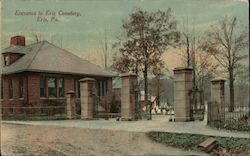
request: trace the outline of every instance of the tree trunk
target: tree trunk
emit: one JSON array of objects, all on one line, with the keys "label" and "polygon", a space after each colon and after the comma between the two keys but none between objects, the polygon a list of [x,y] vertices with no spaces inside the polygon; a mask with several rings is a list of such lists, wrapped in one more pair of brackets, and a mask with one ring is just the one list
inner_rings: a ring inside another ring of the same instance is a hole
[{"label": "tree trunk", "polygon": [[198,89],[199,89],[200,93],[200,106],[204,106],[204,89],[205,91],[204,87],[205,89],[204,85],[204,81],[202,78],[201,83]]},{"label": "tree trunk", "polygon": [[186,36],[187,48],[186,46],[187,60],[187,67],[190,67],[190,53],[189,49],[190,51],[189,44],[189,36]]},{"label": "tree trunk", "polygon": [[157,79],[157,106],[160,106],[160,77],[158,74]]},{"label": "tree trunk", "polygon": [[[248,56],[249,54],[249,61],[248,65],[249,69],[249,85],[248,83],[249,87],[249,92],[248,90],[249,94],[249,99],[248,100],[249,104],[248,108],[249,114],[248,112],[249,116],[250,119],[250,117],[250,50]],[[250,25],[250,20],[248,20],[249,22],[248,24]],[[249,11],[249,17],[250,15],[250,9]],[[249,31],[249,35],[250,33],[250,29],[248,29]],[[248,39],[248,41],[249,41],[249,40]]]},{"label": "tree trunk", "polygon": [[230,70],[229,73],[229,83],[230,95],[230,99],[229,112],[233,112],[234,110],[234,81],[233,70]]},{"label": "tree trunk", "polygon": [[[137,111],[139,116],[137,117],[140,119],[142,119],[142,108],[141,104],[138,99],[139,94],[140,90],[139,88],[139,84],[137,83],[136,89],[137,87],[136,97],[137,109],[138,107]],[[137,78],[137,82],[139,82],[138,79],[139,75],[138,77],[138,64],[136,61],[135,75],[136,73]]]},{"label": "tree trunk", "polygon": [[148,70],[148,66],[147,61],[145,61],[144,66],[144,99],[147,110],[147,113],[149,110],[150,114],[150,118],[149,118],[151,121],[151,104],[149,108],[148,97],[148,74],[147,76],[148,72],[147,74]]},{"label": "tree trunk", "polygon": [[197,106],[197,92],[196,81],[195,68],[193,71],[193,80],[192,78],[193,84],[192,93],[192,97],[193,101],[192,99],[192,105],[193,113],[196,112]]}]

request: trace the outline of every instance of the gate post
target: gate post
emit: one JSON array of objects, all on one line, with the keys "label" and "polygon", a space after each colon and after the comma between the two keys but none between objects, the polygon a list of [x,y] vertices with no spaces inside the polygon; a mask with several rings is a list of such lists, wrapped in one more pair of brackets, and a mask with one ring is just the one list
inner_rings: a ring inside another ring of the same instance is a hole
[{"label": "gate post", "polygon": [[94,104],[95,88],[96,80],[91,78],[84,78],[79,80],[80,82],[80,92],[81,110],[81,119],[93,119]]},{"label": "gate post", "polygon": [[137,75],[132,73],[129,73],[121,75],[122,79],[121,97],[121,116],[122,120],[134,120],[135,118],[135,103],[136,105],[135,97],[136,95],[135,91],[137,83]]},{"label": "gate post", "polygon": [[66,105],[67,117],[69,119],[76,119],[76,109],[75,96],[75,92],[71,90],[67,92],[66,95],[66,101],[67,107]]},{"label": "gate post", "polygon": [[220,78],[216,78],[218,79],[214,79],[210,82],[212,83],[211,88],[211,103],[210,108],[208,113],[209,115],[209,121],[219,121],[223,119],[224,119],[225,103],[224,92],[224,88],[225,80]]},{"label": "gate post", "polygon": [[192,120],[193,118],[192,109],[191,98],[193,85],[192,80],[192,75],[193,69],[191,68],[175,68],[174,71],[174,111],[175,121],[179,122],[188,121]]}]

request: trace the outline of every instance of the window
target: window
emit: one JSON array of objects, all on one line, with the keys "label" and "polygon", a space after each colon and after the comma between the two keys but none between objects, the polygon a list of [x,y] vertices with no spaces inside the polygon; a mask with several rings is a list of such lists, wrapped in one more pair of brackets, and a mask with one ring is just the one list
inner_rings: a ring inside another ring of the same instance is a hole
[{"label": "window", "polygon": [[51,97],[56,97],[57,94],[56,89],[56,78],[54,78],[50,77],[49,79],[48,77],[48,96]]},{"label": "window", "polygon": [[99,80],[97,85],[99,86],[97,86],[98,88],[97,87],[98,96],[102,95],[101,94],[101,82]]},{"label": "window", "polygon": [[13,107],[9,108],[9,113],[12,114],[14,113],[14,109],[12,108]]},{"label": "window", "polygon": [[64,78],[58,78],[58,85],[59,93],[59,97],[64,97]]},{"label": "window", "polygon": [[75,92],[77,97],[79,98],[80,96],[80,84],[79,80],[75,80],[74,85],[74,90]]},{"label": "window", "polygon": [[46,78],[45,77],[41,77],[40,80],[40,97],[46,97],[46,88],[45,90],[46,86]]},{"label": "window", "polygon": [[23,98],[24,89],[23,86],[23,78],[19,78],[19,98]]},{"label": "window", "polygon": [[9,98],[13,98],[13,90],[14,92],[13,87],[13,80],[11,78],[9,81]]},{"label": "window", "polygon": [[104,82],[106,81],[102,81],[102,96],[105,96],[105,83]]},{"label": "window", "polygon": [[77,94],[79,98],[80,96],[80,82],[81,81],[77,80]]},{"label": "window", "polygon": [[74,90],[76,93],[76,84],[77,80],[74,80]]},{"label": "window", "polygon": [[106,81],[106,94],[108,91],[108,81],[106,79],[105,83]]},{"label": "window", "polygon": [[4,59],[4,65],[6,66],[10,64],[10,56],[5,56]]},{"label": "window", "polygon": [[64,97],[64,78],[60,77],[62,78],[48,77],[49,78],[45,77],[41,77],[40,80],[40,97]]},{"label": "window", "polygon": [[4,90],[3,83],[3,79],[1,79],[1,99],[3,99],[3,88]]}]

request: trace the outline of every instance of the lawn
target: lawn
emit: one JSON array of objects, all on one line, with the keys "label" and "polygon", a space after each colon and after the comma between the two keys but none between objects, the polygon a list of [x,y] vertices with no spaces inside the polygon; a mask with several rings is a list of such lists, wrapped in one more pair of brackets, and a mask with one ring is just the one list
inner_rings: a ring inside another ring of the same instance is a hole
[{"label": "lawn", "polygon": [[230,154],[235,154],[246,155],[250,154],[250,139],[244,138],[233,138],[225,137],[211,136],[196,134],[179,133],[159,132],[152,131],[152,132],[147,133],[147,136],[151,139],[157,142],[162,143],[163,143],[169,146],[181,148],[187,150],[194,150],[199,151],[198,146],[199,144],[208,138],[212,137],[217,140],[218,144],[218,146],[215,150],[210,153],[213,155],[218,155],[218,153],[223,153],[223,155],[227,153]]}]

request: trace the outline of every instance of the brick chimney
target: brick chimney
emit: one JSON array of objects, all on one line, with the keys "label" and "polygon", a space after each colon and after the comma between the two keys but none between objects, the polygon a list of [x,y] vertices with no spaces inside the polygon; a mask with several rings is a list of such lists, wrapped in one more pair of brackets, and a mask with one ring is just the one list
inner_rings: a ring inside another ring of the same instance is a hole
[{"label": "brick chimney", "polygon": [[11,45],[25,46],[25,37],[23,36],[15,36],[11,37],[10,45],[13,46]]}]

